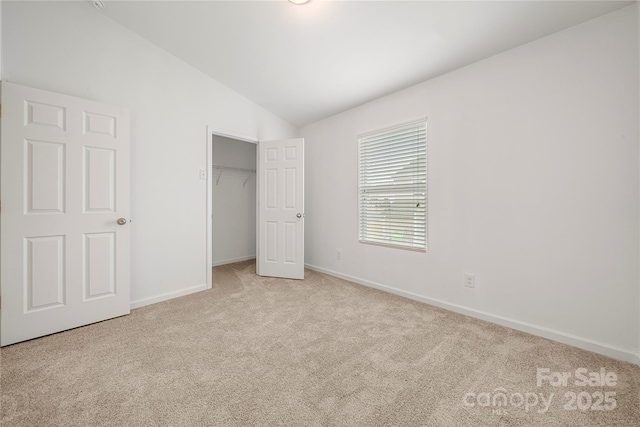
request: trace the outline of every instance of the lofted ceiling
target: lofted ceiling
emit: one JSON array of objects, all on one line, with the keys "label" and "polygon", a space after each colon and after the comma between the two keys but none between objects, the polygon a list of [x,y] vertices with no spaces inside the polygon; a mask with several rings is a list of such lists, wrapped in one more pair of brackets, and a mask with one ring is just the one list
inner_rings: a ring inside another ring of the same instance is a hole
[{"label": "lofted ceiling", "polygon": [[634,1],[477,1],[342,1],[314,0],[301,7],[285,0],[261,1],[126,1],[104,0],[106,6],[100,12],[254,102],[293,124],[300,127],[388,94],[618,9],[631,5]]}]

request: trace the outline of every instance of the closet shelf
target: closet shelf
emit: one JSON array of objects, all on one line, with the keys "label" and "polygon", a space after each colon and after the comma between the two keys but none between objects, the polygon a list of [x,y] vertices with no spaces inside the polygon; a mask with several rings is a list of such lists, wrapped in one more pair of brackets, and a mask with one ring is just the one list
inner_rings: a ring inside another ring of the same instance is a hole
[{"label": "closet shelf", "polygon": [[255,174],[257,170],[253,169],[241,168],[214,164],[213,167],[214,170],[219,170],[220,172],[216,180],[216,185],[218,185],[220,179],[223,173],[223,171],[238,172],[247,174],[244,182],[243,187],[245,186],[249,178],[250,174]]},{"label": "closet shelf", "polygon": [[250,173],[256,173],[256,169],[249,169],[233,167],[213,164],[213,169],[223,170],[232,171],[236,171]]}]

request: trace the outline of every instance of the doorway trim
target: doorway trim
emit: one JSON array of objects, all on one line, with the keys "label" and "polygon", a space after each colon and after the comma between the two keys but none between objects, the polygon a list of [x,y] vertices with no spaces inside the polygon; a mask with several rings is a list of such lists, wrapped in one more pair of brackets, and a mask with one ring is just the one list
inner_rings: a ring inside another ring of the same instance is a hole
[{"label": "doorway trim", "polygon": [[258,145],[259,139],[255,137],[243,135],[232,131],[224,130],[212,125],[206,125],[206,163],[207,167],[206,172],[206,249],[205,253],[206,261],[206,271],[207,289],[212,289],[212,270],[213,266],[212,255],[212,249],[213,242],[212,235],[213,225],[212,221],[213,211],[213,157],[213,142],[214,136],[220,136],[244,142],[252,143]]}]

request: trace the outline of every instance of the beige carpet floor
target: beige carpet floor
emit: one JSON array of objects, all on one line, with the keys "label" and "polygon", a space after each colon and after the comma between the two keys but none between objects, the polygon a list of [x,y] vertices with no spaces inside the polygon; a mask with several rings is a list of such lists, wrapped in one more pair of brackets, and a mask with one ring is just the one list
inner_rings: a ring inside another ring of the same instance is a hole
[{"label": "beige carpet floor", "polygon": [[[253,261],[214,268],[214,289],[138,309],[123,317],[3,348],[0,352],[2,398],[1,425],[14,426],[640,426],[640,371],[639,367],[371,289],[308,270],[303,281],[256,277]],[[590,372],[609,372],[608,385],[577,385],[583,368]],[[549,385],[556,373],[569,372],[567,384]],[[537,385],[537,369],[546,369],[542,384]]]}]

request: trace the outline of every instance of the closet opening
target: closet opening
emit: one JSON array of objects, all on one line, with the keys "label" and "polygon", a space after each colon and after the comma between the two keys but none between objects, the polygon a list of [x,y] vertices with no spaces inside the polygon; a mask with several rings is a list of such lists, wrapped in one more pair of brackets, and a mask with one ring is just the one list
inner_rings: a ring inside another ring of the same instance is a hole
[{"label": "closet opening", "polygon": [[230,137],[213,134],[210,164],[212,212],[211,241],[211,273],[212,277],[216,267],[256,259],[256,166],[257,144],[236,139]]}]

